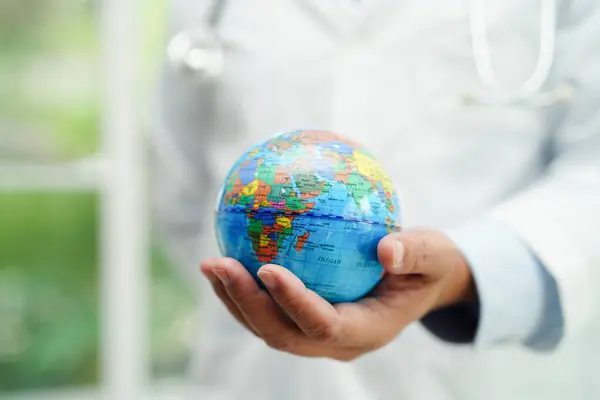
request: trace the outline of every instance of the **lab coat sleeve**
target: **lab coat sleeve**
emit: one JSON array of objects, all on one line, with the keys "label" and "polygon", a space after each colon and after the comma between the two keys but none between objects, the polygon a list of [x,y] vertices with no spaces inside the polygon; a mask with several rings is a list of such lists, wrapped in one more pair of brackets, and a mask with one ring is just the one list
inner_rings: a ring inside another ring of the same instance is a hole
[{"label": "lab coat sleeve", "polygon": [[450,307],[432,312],[422,320],[425,327],[442,340],[455,343],[468,343],[473,342],[479,347],[518,342],[537,350],[553,349],[563,335],[563,321],[556,282],[523,241],[506,226],[491,220],[479,220],[445,232],[454,242],[464,255],[470,265],[478,293],[478,301]]},{"label": "lab coat sleeve", "polygon": [[[482,232],[478,243],[456,238],[466,255],[474,260],[474,274],[483,287],[481,293],[480,343],[489,344],[502,338],[506,341],[522,341],[532,325],[517,330],[518,321],[524,321],[523,312],[504,313],[510,310],[516,288],[507,274],[519,267],[518,273],[531,287],[533,292],[539,292],[541,283],[543,296],[531,294],[530,301],[543,298],[541,306],[523,305],[533,319],[540,310],[539,320],[548,324],[545,328],[556,333],[562,331],[561,338],[546,337],[532,343],[529,336],[528,345],[553,348],[557,341],[563,343],[588,327],[596,312],[594,293],[600,266],[600,148],[600,6],[597,2],[583,0],[570,2],[569,14],[562,21],[557,40],[557,52],[553,75],[557,82],[568,82],[574,89],[573,98],[560,118],[549,118],[549,130],[552,134],[553,158],[544,176],[525,190],[500,204],[492,210],[487,219],[510,230],[518,240],[513,240],[498,230],[494,234]],[[496,256],[502,247],[506,253],[501,258],[513,260],[502,267],[489,260],[484,262],[484,253]],[[517,244],[520,240],[523,248],[529,249],[539,264],[539,280],[533,278],[533,264]],[[496,237],[504,237],[496,246],[490,246]],[[556,285],[556,296],[550,295],[553,281]],[[498,286],[491,288],[494,275]],[[556,325],[561,318],[562,329]],[[515,244],[506,246],[512,240]],[[499,297],[504,293],[504,301]]]},{"label": "lab coat sleeve", "polygon": [[[174,71],[165,67],[159,85],[159,121],[155,126],[152,137],[152,193],[156,231],[174,266],[179,269],[185,279],[195,279],[198,274],[198,266],[200,259],[199,237],[204,228],[205,218],[202,214],[208,200],[202,188],[207,187],[210,178],[209,169],[203,165],[203,142],[208,141],[202,122],[202,98],[186,87],[190,83],[178,77]],[[191,111],[190,107],[198,107],[198,112]]]},{"label": "lab coat sleeve", "polygon": [[[212,100],[212,87],[208,85],[201,85],[193,79],[193,75],[186,71],[178,69],[165,60],[160,72],[155,98],[156,102],[151,138],[151,181],[153,209],[156,231],[172,263],[181,273],[187,281],[192,282],[199,280],[198,265],[203,255],[199,237],[205,229],[207,219],[203,212],[210,201],[206,188],[211,187],[212,174],[206,163],[205,153],[211,142]],[[183,30],[197,28],[211,2],[204,0],[192,2],[185,0],[174,0],[171,4],[168,39]]]},{"label": "lab coat sleeve", "polygon": [[[573,98],[554,134],[554,159],[543,178],[526,190],[501,204],[492,211],[490,217],[508,226],[528,246],[557,282],[561,310],[564,318],[564,340],[568,340],[579,331],[588,327],[595,314],[594,294],[600,265],[600,161],[600,4],[594,1],[580,2],[574,1],[572,11],[580,15],[579,20],[566,21],[560,30],[554,75],[560,80],[569,82],[574,88]],[[586,6],[587,12],[581,12],[582,3]]]}]

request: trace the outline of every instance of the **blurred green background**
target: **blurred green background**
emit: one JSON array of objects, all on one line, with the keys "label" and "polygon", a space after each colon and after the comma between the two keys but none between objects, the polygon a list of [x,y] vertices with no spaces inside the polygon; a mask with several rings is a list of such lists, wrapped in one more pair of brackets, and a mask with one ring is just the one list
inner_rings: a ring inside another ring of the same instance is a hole
[{"label": "blurred green background", "polygon": [[[99,197],[94,191],[9,191],[0,189],[0,392],[45,388],[92,385],[98,382],[99,302],[98,296],[99,250]],[[98,1],[66,0],[1,0],[0,5],[0,163],[56,163],[92,155],[99,150],[102,84]],[[152,267],[150,337],[153,375],[155,379],[182,375],[187,361],[190,339],[185,337],[186,327],[194,312],[193,295],[168,264],[159,246],[150,249]],[[166,15],[167,0],[139,0],[141,45],[139,82],[141,106],[149,106],[154,79],[161,55]]]}]

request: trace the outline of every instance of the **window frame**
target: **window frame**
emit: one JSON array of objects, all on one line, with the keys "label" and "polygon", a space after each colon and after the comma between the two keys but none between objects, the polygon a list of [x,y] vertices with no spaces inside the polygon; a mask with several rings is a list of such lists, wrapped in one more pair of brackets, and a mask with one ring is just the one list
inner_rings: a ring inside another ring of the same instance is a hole
[{"label": "window frame", "polygon": [[[147,398],[150,381],[150,369],[148,343],[149,230],[145,182],[145,144],[137,108],[137,88],[141,53],[139,38],[141,10],[137,2],[130,0],[100,0],[100,32],[103,94],[102,105],[101,154],[69,162],[49,164],[25,163],[0,163],[0,192],[45,191],[94,191],[100,195],[100,291],[101,295],[100,308],[100,388],[87,390],[43,391],[32,393],[15,393],[11,398],[36,399],[71,398],[75,399],[104,398],[113,400]],[[153,391],[153,397],[160,398],[160,391]]]}]

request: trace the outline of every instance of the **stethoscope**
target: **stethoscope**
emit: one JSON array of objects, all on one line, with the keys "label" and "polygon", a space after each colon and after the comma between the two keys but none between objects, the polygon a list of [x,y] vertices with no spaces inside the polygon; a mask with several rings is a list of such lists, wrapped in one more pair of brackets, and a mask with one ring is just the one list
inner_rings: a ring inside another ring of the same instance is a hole
[{"label": "stethoscope", "polygon": [[[541,0],[540,13],[540,45],[535,69],[528,79],[519,86],[512,88],[505,86],[498,78],[492,65],[483,0],[468,0],[468,6],[472,52],[481,90],[463,93],[462,100],[463,104],[489,106],[531,106],[542,107],[571,101],[573,88],[565,84],[550,90],[544,90],[543,88],[549,77],[555,57],[557,21],[557,0]],[[217,78],[223,69],[225,46],[217,35],[218,27],[222,18],[226,0],[214,0],[207,9],[203,28],[181,32],[172,38],[167,47],[167,56],[171,66],[201,81]]]},{"label": "stethoscope", "polygon": [[182,31],[174,36],[170,41],[167,47],[167,59],[171,66],[181,73],[194,77],[195,80],[202,82],[216,78],[221,74],[223,67],[225,47],[222,41],[218,36],[218,28],[221,21],[227,0],[213,0],[205,10],[205,15],[203,19],[205,23],[195,29]]},{"label": "stethoscope", "polygon": [[540,42],[538,56],[534,71],[526,81],[516,88],[508,88],[501,83],[493,69],[485,19],[484,0],[469,0],[469,17],[472,49],[475,66],[482,89],[479,93],[465,93],[463,97],[464,102],[485,105],[518,105],[547,106],[559,103],[569,103],[572,97],[572,87],[565,84],[549,91],[543,91],[543,86],[548,80],[555,57],[557,21],[557,0],[541,0],[540,15]]}]

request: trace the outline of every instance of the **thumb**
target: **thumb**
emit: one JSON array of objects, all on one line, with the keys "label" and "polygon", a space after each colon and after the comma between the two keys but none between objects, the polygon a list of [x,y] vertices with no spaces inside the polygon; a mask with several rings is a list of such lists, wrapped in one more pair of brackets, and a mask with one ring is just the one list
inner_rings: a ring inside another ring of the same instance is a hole
[{"label": "thumb", "polygon": [[378,243],[378,259],[388,273],[397,275],[416,274],[431,276],[441,276],[459,264],[466,262],[460,252],[449,238],[441,232],[433,230],[416,230],[388,234]]}]

